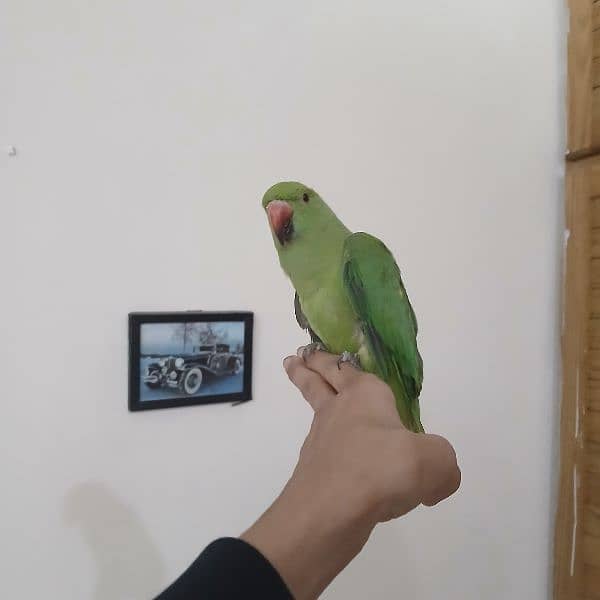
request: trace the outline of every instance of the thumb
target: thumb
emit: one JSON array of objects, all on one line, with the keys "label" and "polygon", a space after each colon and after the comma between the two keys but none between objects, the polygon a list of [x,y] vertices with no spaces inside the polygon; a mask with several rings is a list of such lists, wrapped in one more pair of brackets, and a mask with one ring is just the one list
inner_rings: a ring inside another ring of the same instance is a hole
[{"label": "thumb", "polygon": [[335,397],[336,393],[334,389],[325,381],[321,375],[314,371],[307,368],[302,358],[295,356],[289,356],[284,359],[284,368],[289,378],[292,382],[300,391],[303,396],[311,406],[316,413],[327,401]]}]

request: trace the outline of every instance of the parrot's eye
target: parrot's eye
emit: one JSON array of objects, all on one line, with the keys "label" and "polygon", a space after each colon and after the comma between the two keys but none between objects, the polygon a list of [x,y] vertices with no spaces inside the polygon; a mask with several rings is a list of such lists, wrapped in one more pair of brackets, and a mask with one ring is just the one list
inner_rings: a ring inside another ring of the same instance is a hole
[{"label": "parrot's eye", "polygon": [[303,195],[303,201],[306,203],[310,202],[309,201],[309,197],[308,193],[305,192]]}]

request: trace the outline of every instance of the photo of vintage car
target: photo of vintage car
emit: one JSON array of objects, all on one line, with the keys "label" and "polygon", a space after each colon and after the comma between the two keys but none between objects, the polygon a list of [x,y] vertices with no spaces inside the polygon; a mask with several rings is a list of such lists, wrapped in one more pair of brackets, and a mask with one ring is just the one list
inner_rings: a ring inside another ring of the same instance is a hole
[{"label": "photo of vintage car", "polygon": [[194,346],[191,354],[175,356],[173,355],[157,357],[157,361],[148,363],[143,380],[144,384],[151,389],[166,387],[176,389],[187,395],[195,395],[200,390],[205,374],[209,374],[217,376],[230,375],[237,375],[242,370],[242,354],[231,353],[229,345],[216,343]]},{"label": "photo of vintage car", "polygon": [[168,313],[129,313],[129,410],[136,411],[228,402],[235,404],[244,403],[251,399],[253,314],[249,312],[224,312],[187,311]]}]

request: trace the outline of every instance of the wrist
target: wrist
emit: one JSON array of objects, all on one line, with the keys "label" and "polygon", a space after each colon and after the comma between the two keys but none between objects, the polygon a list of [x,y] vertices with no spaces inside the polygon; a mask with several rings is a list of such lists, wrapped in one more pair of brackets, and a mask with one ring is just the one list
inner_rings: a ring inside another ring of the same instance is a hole
[{"label": "wrist", "polygon": [[[297,599],[317,597],[333,579],[362,549],[376,523],[366,503],[348,502],[328,485],[315,485],[292,479],[274,503],[254,525],[240,537],[252,545],[264,555],[277,570]],[[352,494],[345,497],[356,497]]]}]

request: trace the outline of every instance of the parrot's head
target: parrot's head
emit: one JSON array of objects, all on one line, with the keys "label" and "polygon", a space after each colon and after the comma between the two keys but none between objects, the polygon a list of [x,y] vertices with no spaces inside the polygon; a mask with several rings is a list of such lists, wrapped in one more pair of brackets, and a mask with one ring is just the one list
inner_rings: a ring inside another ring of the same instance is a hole
[{"label": "parrot's head", "polygon": [[299,182],[280,182],[268,189],[262,200],[262,205],[266,212],[275,243],[278,251],[288,248],[298,240],[304,238],[311,238],[318,228],[324,217],[332,214],[329,208],[315,191]]}]

